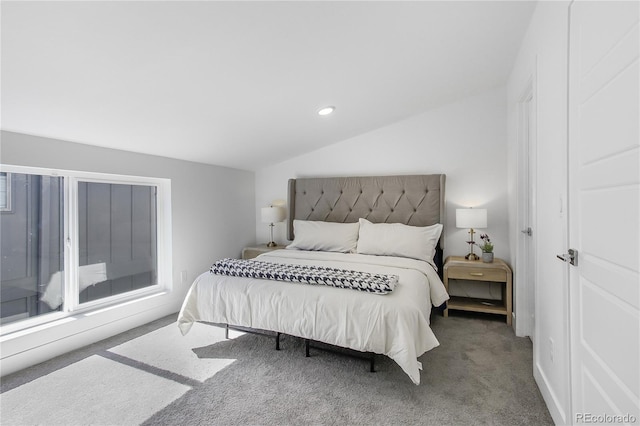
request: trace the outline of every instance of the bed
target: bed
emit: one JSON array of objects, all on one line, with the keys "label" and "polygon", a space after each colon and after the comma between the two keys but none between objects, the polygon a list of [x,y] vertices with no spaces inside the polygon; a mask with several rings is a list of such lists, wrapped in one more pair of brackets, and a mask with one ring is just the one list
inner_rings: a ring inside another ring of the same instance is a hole
[{"label": "bed", "polygon": [[392,279],[393,287],[385,295],[366,289],[340,288],[329,285],[313,285],[262,278],[256,275],[241,277],[205,272],[195,280],[186,297],[178,318],[178,325],[184,335],[196,321],[231,325],[275,332],[362,352],[386,355],[395,361],[415,384],[419,384],[422,366],[417,358],[439,344],[429,325],[432,306],[441,306],[448,298],[439,275],[442,270],[445,174],[427,175],[290,179],[288,191],[289,218],[287,229],[288,237],[292,242],[287,249],[262,254],[245,265],[256,267],[326,269],[340,273],[353,272]]}]

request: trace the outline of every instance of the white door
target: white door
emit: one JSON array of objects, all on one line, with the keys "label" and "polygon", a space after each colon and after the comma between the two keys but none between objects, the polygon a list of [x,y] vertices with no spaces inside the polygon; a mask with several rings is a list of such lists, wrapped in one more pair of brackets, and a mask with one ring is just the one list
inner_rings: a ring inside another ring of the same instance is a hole
[{"label": "white door", "polygon": [[[640,290],[639,262],[640,219],[639,200],[640,185],[639,78],[639,3],[635,1],[575,1],[570,8],[569,91],[569,245],[578,251],[578,266],[570,266],[571,352],[572,400],[573,423],[610,423],[617,421],[636,424],[640,421],[640,348]],[[589,421],[588,416],[605,416]]]}]

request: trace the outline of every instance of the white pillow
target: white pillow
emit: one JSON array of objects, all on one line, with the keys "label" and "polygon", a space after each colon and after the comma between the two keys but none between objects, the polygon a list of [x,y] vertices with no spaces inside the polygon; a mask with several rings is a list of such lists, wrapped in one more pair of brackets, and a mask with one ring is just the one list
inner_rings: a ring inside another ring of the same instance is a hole
[{"label": "white pillow", "polygon": [[359,227],[359,223],[342,223],[315,221],[295,220],[293,221],[294,231],[294,241],[286,247],[294,249],[351,253],[355,252],[357,244]]},{"label": "white pillow", "polygon": [[361,218],[359,222],[360,226],[357,247],[357,253],[363,254],[405,257],[432,262],[435,255],[435,250],[443,228],[442,223],[424,227],[411,226],[398,223],[383,223],[375,224]]}]

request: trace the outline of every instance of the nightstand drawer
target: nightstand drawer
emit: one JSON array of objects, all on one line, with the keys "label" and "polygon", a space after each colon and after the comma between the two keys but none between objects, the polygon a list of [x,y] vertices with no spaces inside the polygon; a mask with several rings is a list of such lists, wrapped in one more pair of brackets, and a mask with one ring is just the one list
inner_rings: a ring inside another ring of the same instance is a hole
[{"label": "nightstand drawer", "polygon": [[447,268],[447,274],[449,279],[464,279],[482,281],[506,282],[507,278],[507,272],[503,270],[478,267],[478,268],[466,266],[462,267],[451,266]]}]

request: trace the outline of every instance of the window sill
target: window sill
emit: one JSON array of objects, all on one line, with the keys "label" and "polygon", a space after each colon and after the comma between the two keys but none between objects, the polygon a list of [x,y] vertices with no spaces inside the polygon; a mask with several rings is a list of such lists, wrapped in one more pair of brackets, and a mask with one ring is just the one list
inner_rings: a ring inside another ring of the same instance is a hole
[{"label": "window sill", "polygon": [[40,321],[38,324],[30,325],[23,322],[15,324],[10,324],[0,327],[0,343],[5,343],[14,339],[19,339],[29,335],[57,328],[84,318],[88,318],[103,314],[107,314],[111,311],[118,311],[128,306],[141,303],[170,293],[163,289],[161,290],[156,290],[151,293],[137,297],[133,299],[119,300],[111,304],[97,308],[88,308],[83,310],[66,313],[57,312],[51,313],[46,322],[41,322],[44,318],[33,318]]}]

